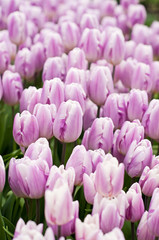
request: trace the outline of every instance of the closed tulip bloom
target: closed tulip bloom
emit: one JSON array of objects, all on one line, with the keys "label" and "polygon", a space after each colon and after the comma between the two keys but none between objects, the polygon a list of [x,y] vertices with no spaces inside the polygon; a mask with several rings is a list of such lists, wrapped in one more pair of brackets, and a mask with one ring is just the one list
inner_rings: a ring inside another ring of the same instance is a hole
[{"label": "closed tulip bloom", "polygon": [[118,135],[120,134],[120,130],[118,129],[114,132],[113,143],[111,151],[112,155],[118,159],[119,163],[122,163],[124,159],[124,155],[119,152],[117,147],[117,143]]},{"label": "closed tulip bloom", "polygon": [[83,178],[83,182],[84,194],[85,198],[88,203],[93,205],[94,199],[97,192],[95,186],[95,173],[90,173],[92,174],[88,175],[85,173],[84,172]]},{"label": "closed tulip bloom", "polygon": [[76,23],[70,21],[67,21],[60,23],[59,28],[59,32],[62,38],[63,44],[66,52],[67,52],[78,46],[78,44],[80,36],[80,32],[78,26],[77,27]]},{"label": "closed tulip bloom", "polygon": [[5,172],[5,167],[3,159],[1,155],[0,156],[0,194],[2,192],[5,184],[6,173]]},{"label": "closed tulip bloom", "polygon": [[97,192],[101,195],[105,197],[114,197],[118,195],[122,189],[123,188],[124,178],[124,164],[122,163],[119,164],[117,159],[112,156],[111,154],[106,154],[107,158],[101,163],[98,164],[95,173],[95,188]]},{"label": "closed tulip bloom", "polygon": [[[127,58],[129,59],[122,61],[117,67],[116,65],[115,72],[115,76],[114,74],[115,81],[121,80],[121,81],[125,87],[131,88],[133,79],[133,74],[136,68],[137,68],[137,64],[138,64],[137,60],[131,58]],[[133,80],[136,81],[136,80],[137,79]]]},{"label": "closed tulip bloom", "polygon": [[[151,33],[151,29],[149,27],[142,24],[135,24],[132,30],[132,34],[131,36],[133,37],[131,37],[133,41],[134,41],[138,44],[142,43],[143,44],[149,45],[150,43]],[[139,49],[138,50],[139,52]]]},{"label": "closed tulip bloom", "polygon": [[18,51],[18,52],[15,59],[15,67],[16,71],[20,74],[22,78],[29,80],[30,79],[34,76],[35,72],[35,63],[34,59],[33,54],[28,48],[23,48],[22,50]]},{"label": "closed tulip bloom", "polygon": [[137,142],[135,139],[130,145],[126,155],[124,159],[124,164],[127,172],[129,176],[134,177],[140,176],[142,173],[145,167],[146,166],[150,166],[152,158],[152,146],[150,141],[146,139],[144,139],[137,143]]},{"label": "closed tulip bloom", "polygon": [[83,32],[80,40],[79,47],[84,50],[86,58],[89,62],[94,62],[101,58],[102,47],[101,44],[101,34],[99,30],[97,29],[90,29],[86,28]]},{"label": "closed tulip bloom", "polygon": [[150,77],[151,75],[152,87],[152,92],[158,92],[159,90],[159,77],[158,79],[159,73],[159,62],[157,61],[153,61],[151,65],[150,66],[150,70],[151,74]]},{"label": "closed tulip bloom", "polygon": [[4,42],[3,41],[5,42],[7,46],[7,50],[9,53],[11,60],[15,61],[14,60],[16,55],[16,45],[12,43],[9,37],[9,33],[8,30],[1,30],[0,35],[0,42]]},{"label": "closed tulip bloom", "polygon": [[115,228],[110,232],[106,234],[103,236],[103,240],[113,240],[111,239],[116,240],[125,240],[123,232],[119,229],[121,228],[116,228],[118,227]]},{"label": "closed tulip bloom", "polygon": [[117,2],[113,0],[113,1],[111,0],[107,0],[109,1],[104,2],[102,6],[101,3],[99,6],[101,13],[102,18],[104,16],[114,16],[115,9],[117,6]]},{"label": "closed tulip bloom", "polygon": [[28,87],[30,88],[25,88],[22,93],[20,100],[20,112],[25,111],[23,110],[27,110],[32,113],[34,109],[34,106],[38,103],[40,102],[41,94],[41,89],[37,89],[36,87],[32,86]]},{"label": "closed tulip bloom", "polygon": [[0,42],[0,74],[1,74],[6,70],[7,70],[10,63],[10,55],[8,49],[8,47],[5,41],[1,41],[3,42]]},{"label": "closed tulip bloom", "polygon": [[52,166],[51,170],[50,168],[50,173],[48,179],[47,178],[46,189],[48,189],[53,190],[57,180],[60,178],[64,179],[64,181],[68,183],[68,186],[70,190],[71,194],[72,194],[74,188],[75,176],[75,171],[73,167],[66,168],[68,169],[66,170],[64,169],[64,165],[60,165],[60,167],[59,168],[55,166]]},{"label": "closed tulip bloom", "polygon": [[120,0],[120,3],[122,7],[126,10],[127,10],[130,4],[138,4],[139,2],[139,0]]},{"label": "closed tulip bloom", "polygon": [[82,183],[83,179],[83,174],[85,173],[89,175],[92,171],[92,165],[91,160],[88,153],[83,145],[79,145],[74,148],[72,153],[69,158],[66,165],[66,169],[70,169],[68,168],[73,167],[75,171],[75,185],[78,185]]},{"label": "closed tulip bloom", "polygon": [[148,212],[146,211],[145,210],[144,214],[143,214],[141,219],[137,228],[137,239],[140,240],[155,240],[155,235],[149,230],[148,221]]},{"label": "closed tulip bloom", "polygon": [[13,135],[15,142],[19,145],[23,147],[27,147],[32,143],[36,141],[39,137],[39,127],[38,122],[35,116],[31,114],[27,111],[24,111],[20,114],[18,113],[15,115],[13,127]]},{"label": "closed tulip bloom", "polygon": [[84,51],[82,49],[78,48],[75,48],[69,52],[68,57],[67,65],[67,69],[68,71],[71,67],[85,70],[87,69],[88,62],[87,62]]},{"label": "closed tulip bloom", "polygon": [[91,159],[92,165],[92,172],[96,172],[95,171],[99,163],[102,163],[107,155],[106,156],[104,150],[100,148],[101,149],[93,150],[89,150],[88,152]]},{"label": "closed tulip bloom", "polygon": [[159,237],[159,230],[158,226],[159,218],[159,188],[156,188],[153,193],[150,203],[148,215],[148,228],[151,233],[158,237]]},{"label": "closed tulip bloom", "polygon": [[156,123],[156,119],[158,119],[159,113],[159,100],[155,99],[153,99],[149,104],[148,108],[143,117],[142,121],[142,125],[143,125],[145,129],[145,132],[150,138],[154,139],[159,140],[159,125],[157,121]]},{"label": "closed tulip bloom", "polygon": [[132,122],[126,121],[123,125],[117,137],[116,142],[118,152],[124,155],[126,155],[127,152],[131,144],[135,139],[138,144],[143,138],[144,140],[144,129],[139,120],[135,120]]},{"label": "closed tulip bloom", "polygon": [[[83,115],[81,107],[79,103],[75,101],[69,100],[66,102],[61,103],[56,115],[53,128],[54,136],[59,140],[62,142],[72,142],[76,141],[79,137],[82,131],[82,123],[83,123],[82,119]],[[73,128],[73,132],[72,130]]]},{"label": "closed tulip bloom", "polygon": [[39,138],[36,142],[29,145],[25,153],[25,156],[29,157],[32,160],[36,160],[41,159],[41,160],[46,162],[49,168],[50,169],[53,163],[52,155],[51,150],[49,146],[49,144],[46,138]]},{"label": "closed tulip bloom", "polygon": [[[78,219],[79,215],[79,203],[78,201],[74,201],[73,204],[73,219],[68,222],[68,223],[61,225],[61,235],[64,236],[69,236],[75,233],[75,227],[76,219]],[[55,235],[58,236],[58,225],[53,225],[51,226]],[[64,240],[66,239],[61,237],[59,240]]]},{"label": "closed tulip bloom", "polygon": [[36,161],[38,160],[31,160],[29,157],[25,156],[24,158],[20,159],[16,159],[12,158],[10,161],[9,168],[9,183],[11,188],[15,195],[19,197],[23,197],[35,199],[41,198],[44,194],[47,177],[41,167],[41,162],[42,160]]},{"label": "closed tulip bloom", "polygon": [[102,41],[103,49],[103,57],[110,63],[114,65],[118,65],[124,58],[125,52],[125,42],[124,37],[122,31],[118,28],[112,28],[111,30],[104,32]]},{"label": "closed tulip bloom", "polygon": [[140,24],[144,24],[145,21],[147,16],[146,10],[144,6],[140,4],[134,5],[135,4],[131,4],[128,8],[127,17],[128,15],[127,23],[128,21],[128,25],[131,29],[135,24],[139,23]]},{"label": "closed tulip bloom", "polygon": [[[107,117],[103,117],[105,118],[98,118],[94,120],[90,129],[88,139],[88,148],[92,150],[99,149],[97,148],[102,148],[105,152],[109,152],[110,148],[111,149],[113,142],[113,131],[114,127],[113,123],[111,119]],[[109,137],[109,138],[107,137],[108,135]]]},{"label": "closed tulip bloom", "polygon": [[89,129],[85,130],[82,141],[82,145],[87,149],[85,150],[89,150],[88,144],[88,140],[89,134],[91,128],[87,128]]},{"label": "closed tulip bloom", "polygon": [[93,68],[90,73],[90,78],[88,82],[88,93],[90,98],[93,102],[99,106],[104,105],[105,102],[109,94],[113,92],[114,88],[113,87],[113,82],[111,73],[108,67],[100,66],[96,66],[98,67]]},{"label": "closed tulip bloom", "polygon": [[144,194],[144,195],[148,196],[152,196],[154,190],[159,187],[159,164],[155,165],[151,170],[148,166],[145,167],[139,180],[139,183],[141,187],[142,191]]},{"label": "closed tulip bloom", "polygon": [[139,119],[141,121],[143,116],[146,111],[148,107],[148,96],[146,91],[142,91],[138,89],[132,89],[129,94],[128,99],[127,112],[128,118],[131,122],[132,121],[136,119]]},{"label": "closed tulip bloom", "polygon": [[46,59],[44,48],[42,44],[42,43],[39,42],[35,44],[31,47],[31,52],[33,53],[35,64],[35,70],[36,72],[40,72],[42,70],[44,63]]},{"label": "closed tulip bloom", "polygon": [[127,206],[127,201],[126,197],[125,192],[121,191],[121,192],[118,196],[111,199],[103,197],[97,193],[94,200],[93,211],[93,215],[97,213],[99,214],[100,224],[100,229],[104,232],[102,233],[107,233],[111,231],[116,227],[122,228],[125,220],[125,210]]},{"label": "closed tulip bloom", "polygon": [[70,84],[65,85],[65,99],[66,101],[70,99],[71,100],[79,102],[80,105],[84,114],[85,110],[86,94],[81,85],[81,84],[76,83],[72,83]]},{"label": "closed tulip bloom", "polygon": [[53,124],[55,119],[56,113],[56,106],[53,104],[45,104],[37,103],[34,108],[33,115],[35,115],[37,119],[39,127],[39,137],[44,137],[48,139],[52,138],[53,136]]},{"label": "closed tulip bloom", "polygon": [[90,126],[91,128],[91,126],[93,122],[96,118],[97,114],[97,108],[96,104],[95,104],[88,98],[87,97],[85,104],[85,111],[83,117],[83,127],[84,131],[87,130]]},{"label": "closed tulip bloom", "polygon": [[89,214],[85,217],[84,222],[80,222],[82,221],[79,219],[76,220],[76,232],[75,230],[76,238],[78,240],[82,239],[85,240],[102,239],[102,231],[100,230],[99,223],[99,216],[100,215],[96,214],[93,216],[92,216]]},{"label": "closed tulip bloom", "polygon": [[72,197],[68,186],[67,183],[63,182],[63,180],[59,179],[56,183],[53,190],[51,190],[47,189],[45,192],[45,217],[47,224],[52,225],[58,225],[60,226],[67,223],[71,220],[72,220],[74,216],[73,213],[73,206]]},{"label": "closed tulip bloom", "polygon": [[132,222],[136,222],[140,220],[144,212],[144,203],[142,197],[141,189],[139,184],[138,183],[134,183],[129,189],[126,195],[128,202],[128,207],[126,209],[126,219]]},{"label": "closed tulip bloom", "polygon": [[20,75],[18,73],[14,73],[8,70],[6,71],[5,71],[2,78],[3,90],[3,98],[5,102],[6,103],[12,106],[18,103],[20,99],[23,89],[22,81]]},{"label": "closed tulip bloom", "polygon": [[135,50],[134,54],[134,58],[138,60],[136,61],[142,62],[146,64],[151,64],[153,61],[153,50],[151,45],[146,45],[141,43],[139,44],[138,44]]},{"label": "closed tulip bloom", "polygon": [[80,86],[84,87],[83,88],[87,96],[87,84],[89,77],[89,71],[86,71],[82,69],[79,69],[72,67],[68,70],[65,81],[65,84],[77,83],[82,85]]},{"label": "closed tulip bloom", "polygon": [[109,16],[105,16],[105,18],[104,16],[101,22],[101,25],[103,30],[107,28],[108,27],[116,27],[117,25],[117,19],[114,17]]},{"label": "closed tulip bloom", "polygon": [[8,26],[9,36],[12,42],[18,45],[22,44],[26,39],[27,35],[27,27],[25,14],[21,12],[17,11],[16,11],[12,13],[8,16]]},{"label": "closed tulip bloom", "polygon": [[44,83],[42,90],[41,98],[41,102],[44,104],[55,104],[56,108],[58,109],[61,103],[64,102],[65,98],[64,90],[64,83],[59,78],[55,78],[51,80],[46,80]]},{"label": "closed tulip bloom", "polygon": [[131,57],[132,58],[133,58],[135,49],[136,48],[136,44],[135,41],[131,40],[127,41],[125,43],[125,54],[124,58],[125,60]]},{"label": "closed tulip bloom", "polygon": [[97,16],[92,14],[86,13],[85,12],[82,16],[81,20],[80,25],[81,30],[84,31],[85,28],[93,29],[94,28],[98,29],[99,27],[99,22]]},{"label": "closed tulip bloom", "polygon": [[54,78],[61,78],[59,79],[64,80],[65,74],[65,67],[63,59],[60,57],[51,57],[53,58],[48,58],[45,62],[43,69],[42,78],[44,83],[45,80],[50,80]]},{"label": "closed tulip bloom", "polygon": [[109,95],[103,107],[102,117],[107,117],[111,118],[115,127],[116,128],[120,128],[127,119],[127,103],[126,96],[123,94],[113,93]]}]

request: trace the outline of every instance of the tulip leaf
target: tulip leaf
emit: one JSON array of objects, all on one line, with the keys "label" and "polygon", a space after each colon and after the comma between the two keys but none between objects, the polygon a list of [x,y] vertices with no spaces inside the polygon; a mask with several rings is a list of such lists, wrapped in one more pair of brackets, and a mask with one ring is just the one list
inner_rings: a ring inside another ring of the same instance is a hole
[{"label": "tulip leaf", "polygon": [[4,228],[4,223],[3,218],[1,212],[0,213],[0,235],[1,239],[0,237],[1,240],[6,240],[6,236],[5,232],[3,228]]},{"label": "tulip leaf", "polygon": [[16,198],[12,191],[11,190],[8,194],[9,196],[2,208],[2,212],[5,217],[11,221],[13,210],[14,205]]}]

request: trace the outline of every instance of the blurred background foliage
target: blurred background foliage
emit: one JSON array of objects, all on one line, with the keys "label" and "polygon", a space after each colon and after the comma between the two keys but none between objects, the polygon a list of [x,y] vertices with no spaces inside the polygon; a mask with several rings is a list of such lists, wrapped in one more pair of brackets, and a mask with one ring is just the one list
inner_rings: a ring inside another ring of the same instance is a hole
[{"label": "blurred background foliage", "polygon": [[150,26],[153,21],[158,20],[159,22],[159,0],[142,0],[141,3],[146,7],[147,11],[147,16],[146,25]]}]

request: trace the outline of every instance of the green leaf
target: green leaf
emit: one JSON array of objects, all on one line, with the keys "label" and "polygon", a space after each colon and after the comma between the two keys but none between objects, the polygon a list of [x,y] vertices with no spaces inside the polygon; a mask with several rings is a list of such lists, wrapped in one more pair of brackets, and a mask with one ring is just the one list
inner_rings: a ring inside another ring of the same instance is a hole
[{"label": "green leaf", "polygon": [[6,236],[5,232],[3,228],[4,227],[4,223],[3,218],[1,212],[0,213],[0,239],[2,240],[6,240]]},{"label": "green leaf", "polygon": [[2,212],[5,217],[11,221],[12,220],[12,216],[14,204],[16,200],[16,198],[12,191],[11,190],[8,194],[9,196],[2,208]]},{"label": "green leaf", "polygon": [[15,227],[10,220],[9,221],[6,217],[2,216],[4,222],[6,226],[8,226],[9,229],[12,234],[14,234],[15,228]]}]

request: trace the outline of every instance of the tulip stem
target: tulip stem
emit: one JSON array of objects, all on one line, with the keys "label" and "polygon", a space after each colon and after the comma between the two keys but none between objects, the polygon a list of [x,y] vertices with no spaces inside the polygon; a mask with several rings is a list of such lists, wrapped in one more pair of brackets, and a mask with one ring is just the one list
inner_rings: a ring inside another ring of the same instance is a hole
[{"label": "tulip stem", "polygon": [[28,199],[25,198],[25,203],[27,215],[27,216],[29,220],[29,206]]},{"label": "tulip stem", "polygon": [[149,199],[148,196],[145,196],[145,202],[144,200],[145,204],[145,210],[148,210]]},{"label": "tulip stem", "polygon": [[132,240],[135,240],[135,229],[134,224],[135,223],[131,222],[131,230]]},{"label": "tulip stem", "polygon": [[61,160],[61,164],[65,164],[65,157],[66,147],[66,143],[62,143],[62,153]]},{"label": "tulip stem", "polygon": [[115,69],[115,65],[113,65],[113,69],[112,76],[114,82]]},{"label": "tulip stem", "polygon": [[40,222],[40,200],[38,199],[36,199],[36,221],[38,225]]},{"label": "tulip stem", "polygon": [[59,239],[61,236],[61,226],[58,225],[58,233],[56,234],[58,234],[57,238]]},{"label": "tulip stem", "polygon": [[100,118],[100,106],[98,106],[97,114],[97,118]]},{"label": "tulip stem", "polygon": [[[12,127],[14,123],[15,110],[14,106],[10,107],[12,108]],[[13,139],[13,144],[12,148],[13,146],[13,151],[17,150],[16,149],[16,144],[14,140],[14,137]]]}]

